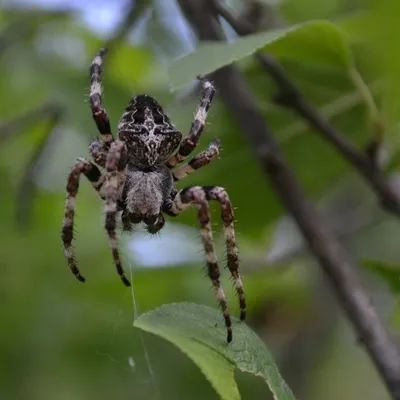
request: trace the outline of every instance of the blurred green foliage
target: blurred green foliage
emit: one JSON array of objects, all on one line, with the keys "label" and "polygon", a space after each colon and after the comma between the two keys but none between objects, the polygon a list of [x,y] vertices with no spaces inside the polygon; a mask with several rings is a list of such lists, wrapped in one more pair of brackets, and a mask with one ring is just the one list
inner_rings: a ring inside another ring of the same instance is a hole
[{"label": "blurred green foliage", "polygon": [[[0,125],[48,102],[63,109],[60,124],[48,142],[32,176],[37,191],[26,195],[33,206],[28,228],[22,231],[16,223],[17,195],[30,155],[43,139],[46,121],[40,119],[23,124],[10,137],[0,139],[0,222],[1,244],[0,251],[2,316],[0,332],[0,397],[10,399],[86,399],[90,398],[185,399],[212,399],[218,397],[193,363],[169,343],[133,328],[133,294],[121,285],[114,270],[102,223],[102,206],[88,184],[82,182],[77,204],[77,232],[75,244],[78,262],[88,283],[80,285],[69,272],[63,254],[60,239],[66,177],[76,157],[86,156],[88,139],[97,134],[88,105],[88,68],[93,56],[105,41],[84,23],[78,14],[65,7],[63,11],[11,6],[0,10]],[[242,134],[217,94],[199,150],[217,135],[224,145],[221,160],[188,178],[180,187],[192,184],[219,185],[226,187],[235,206],[245,288],[249,304],[249,323],[267,343],[297,397],[308,399],[385,399],[386,394],[370,362],[334,318],[334,329],[322,330],[324,321],[336,312],[324,297],[314,297],[316,274],[308,261],[296,261],[296,268],[275,270],[266,264],[265,254],[274,234],[275,225],[284,212],[271,187],[260,171]],[[280,12],[289,25],[326,17],[343,29],[356,68],[373,93],[386,123],[385,138],[391,156],[395,160],[399,144],[397,139],[399,63],[397,39],[396,1],[303,0],[282,1]],[[188,131],[198,99],[198,91],[170,93],[167,73],[168,55],[183,55],[187,48],[164,13],[163,2],[154,1],[152,17],[142,20],[145,39],[141,45],[122,41],[106,61],[103,78],[105,95],[104,101],[114,126],[133,93],[148,93],[156,97],[183,132]],[[277,107],[269,101],[275,90],[272,82],[250,57],[238,63],[250,84],[258,102],[293,168],[310,197],[318,202],[332,186],[351,173],[351,168],[327,143],[285,110]],[[306,52],[301,60],[286,59],[281,63],[308,99],[329,115],[331,122],[362,149],[369,141],[371,132],[367,106],[344,69],[305,64]],[[189,301],[216,307],[202,263],[193,262],[166,268],[147,268],[134,264],[134,297],[141,312],[172,302]],[[243,373],[237,373],[239,389],[244,399],[266,398],[268,390],[262,380]],[[237,314],[236,300],[229,281],[224,280],[232,314]],[[178,221],[194,228],[198,226],[194,213],[187,212]],[[308,347],[299,339],[319,330],[323,333]],[[121,247],[128,270],[128,237],[121,237]],[[399,257],[397,246],[394,242],[389,250],[385,246],[385,257]],[[382,248],[389,241],[379,233],[373,243]],[[363,239],[362,252],[372,251],[371,241]],[[215,230],[221,232],[217,211],[213,211]],[[377,85],[386,76],[391,78],[390,85]],[[318,48],[311,48],[310,60],[317,57]],[[222,240],[217,233],[218,248],[222,252]],[[240,11],[240,1],[231,4]],[[171,251],[182,251],[177,244]],[[149,373],[148,358],[154,374]],[[149,238],[154,244],[160,239]]]}]

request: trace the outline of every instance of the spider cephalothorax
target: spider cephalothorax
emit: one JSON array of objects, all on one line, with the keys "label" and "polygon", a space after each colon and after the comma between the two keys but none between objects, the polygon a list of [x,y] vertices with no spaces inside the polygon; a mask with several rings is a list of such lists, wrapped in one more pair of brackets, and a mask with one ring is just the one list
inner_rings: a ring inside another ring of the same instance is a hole
[{"label": "spider cephalothorax", "polygon": [[140,95],[133,98],[127,107],[118,124],[118,135],[120,139],[126,143],[128,158],[128,163],[144,169],[165,164],[171,155],[178,147],[182,138],[182,134],[177,130],[163,111],[161,107],[154,99],[147,95]]},{"label": "spider cephalothorax", "polygon": [[[77,159],[68,178],[66,206],[62,232],[65,256],[74,275],[81,281],[85,280],[78,270],[72,247],[75,202],[79,186],[80,175],[84,174],[105,204],[105,227],[108,234],[114,260],[118,273],[126,286],[131,285],[123,271],[117,246],[116,229],[116,214],[121,211],[122,230],[130,232],[134,224],[145,222],[149,233],[157,233],[165,224],[163,213],[176,217],[193,203],[197,207],[208,272],[224,315],[228,343],[232,340],[231,321],[224,292],[220,280],[220,274],[213,242],[208,201],[215,200],[220,203],[226,243],[227,264],[235,284],[241,310],[240,319],[245,320],[246,308],[242,282],[239,274],[238,253],[233,222],[233,209],[227,193],[224,188],[216,186],[195,186],[180,190],[175,189],[174,183],[207,164],[218,157],[220,146],[218,138],[211,142],[206,150],[191,159],[188,163],[173,170],[180,163],[195,149],[204,127],[205,121],[215,90],[212,84],[204,78],[200,78],[203,89],[203,96],[188,135],[182,138],[182,133],[178,131],[156,101],[148,95],[139,95],[134,97],[127,106],[118,125],[118,139],[114,140],[106,110],[102,107],[100,73],[105,49],[101,49],[94,59],[90,69],[91,79],[90,101],[93,117],[104,140],[94,139],[88,147],[94,163],[83,158]],[[106,175],[102,174],[98,166],[105,169]]]}]

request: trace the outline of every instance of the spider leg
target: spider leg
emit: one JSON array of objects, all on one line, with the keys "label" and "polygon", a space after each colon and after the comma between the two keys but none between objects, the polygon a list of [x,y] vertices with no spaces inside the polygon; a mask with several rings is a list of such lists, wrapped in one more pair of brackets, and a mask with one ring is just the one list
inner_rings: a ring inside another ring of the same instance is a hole
[{"label": "spider leg", "polygon": [[208,201],[213,200],[219,201],[221,205],[223,223],[227,249],[228,267],[235,282],[236,290],[239,296],[239,300],[241,311],[240,319],[245,320],[246,310],[246,305],[242,281],[239,274],[238,255],[233,222],[233,209],[230,201],[225,189],[216,186],[210,187],[202,187],[196,186],[179,191],[173,200],[167,213],[171,215],[178,215],[191,204],[194,203],[198,210],[198,217],[200,222],[202,239],[207,263],[208,274],[212,282],[223,313],[227,330],[227,340],[229,343],[232,339],[232,332],[231,321],[224,292],[220,280],[220,274],[214,247],[210,219],[210,215]]},{"label": "spider leg", "polygon": [[106,165],[106,170],[107,172],[104,192],[105,198],[105,212],[106,216],[105,221],[105,228],[109,237],[109,241],[115,265],[118,273],[121,279],[126,286],[130,286],[130,282],[126,277],[124,273],[117,246],[116,226],[117,203],[121,194],[125,179],[125,170],[127,159],[125,143],[118,140],[111,145],[107,158]]},{"label": "spider leg", "polygon": [[109,143],[101,141],[96,137],[92,139],[89,147],[89,151],[92,158],[96,164],[104,168],[105,168],[108,151]]},{"label": "spider leg", "polygon": [[80,273],[77,267],[72,246],[73,234],[73,227],[75,211],[76,198],[79,187],[79,180],[82,173],[85,175],[99,195],[105,179],[96,165],[83,158],[78,158],[73,167],[68,178],[67,187],[67,194],[64,218],[62,229],[62,239],[64,247],[64,252],[71,270],[78,280],[85,282],[84,278]]},{"label": "spider leg", "polygon": [[205,166],[218,157],[220,149],[220,139],[216,139],[211,142],[206,150],[200,153],[190,160],[187,164],[182,166],[175,170],[172,174],[174,181],[178,181],[184,178],[188,175]]},{"label": "spider leg", "polygon": [[224,233],[226,245],[227,259],[227,265],[235,284],[235,288],[239,299],[239,304],[241,312],[240,315],[240,320],[245,320],[246,314],[246,302],[243,287],[243,283],[239,273],[239,266],[238,251],[235,234],[234,225],[234,213],[232,204],[226,191],[224,188],[216,186],[212,186],[208,187],[203,187],[207,201],[214,200],[219,202],[221,207],[221,216],[223,223]]},{"label": "spider leg", "polygon": [[203,93],[202,94],[202,98],[195,115],[189,134],[185,137],[183,139],[176,154],[169,159],[166,164],[168,168],[172,168],[184,160],[196,147],[200,137],[204,129],[206,119],[210,105],[215,93],[215,89],[211,82],[203,77],[199,77],[202,84]]},{"label": "spider leg", "polygon": [[102,105],[102,96],[101,77],[103,58],[107,51],[107,49],[103,48],[99,50],[93,61],[90,68],[90,103],[94,120],[100,133],[103,137],[105,143],[110,144],[114,139],[111,132],[110,123],[106,109]]}]

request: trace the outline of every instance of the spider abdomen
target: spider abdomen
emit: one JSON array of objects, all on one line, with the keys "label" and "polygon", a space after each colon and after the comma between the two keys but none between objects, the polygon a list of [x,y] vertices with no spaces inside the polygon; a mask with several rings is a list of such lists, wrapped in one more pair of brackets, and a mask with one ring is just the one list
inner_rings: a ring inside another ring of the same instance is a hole
[{"label": "spider abdomen", "polygon": [[167,168],[163,166],[154,171],[147,172],[142,170],[132,169],[128,168],[125,186],[126,200],[126,207],[129,212],[140,218],[145,219],[159,214],[162,205],[164,201],[170,193],[172,188],[172,180],[171,175]]}]

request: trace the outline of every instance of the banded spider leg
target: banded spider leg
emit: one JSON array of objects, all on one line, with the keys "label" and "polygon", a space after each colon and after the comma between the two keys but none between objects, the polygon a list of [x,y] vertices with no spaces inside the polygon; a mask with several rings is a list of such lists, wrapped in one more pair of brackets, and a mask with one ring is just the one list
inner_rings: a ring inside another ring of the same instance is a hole
[{"label": "banded spider leg", "polygon": [[104,142],[106,143],[108,148],[110,144],[114,139],[111,132],[110,122],[108,116],[106,109],[102,105],[102,94],[101,77],[103,60],[104,56],[107,52],[107,48],[102,48],[98,52],[93,61],[90,68],[90,103],[93,117],[100,133],[103,137]]},{"label": "banded spider leg", "polygon": [[220,150],[220,140],[215,138],[209,145],[207,149],[201,152],[194,157],[186,164],[179,167],[171,173],[175,182],[180,180],[184,178],[190,174],[207,165],[218,157]]},{"label": "banded spider leg", "polygon": [[126,177],[125,169],[128,162],[126,145],[123,141],[117,140],[112,143],[107,156],[106,167],[106,171],[107,171],[104,191],[105,201],[105,228],[108,234],[114,262],[118,273],[121,279],[126,286],[132,285],[126,277],[123,269],[118,250],[116,231],[116,216],[118,209],[117,205],[122,193]]},{"label": "banded spider leg", "polygon": [[210,106],[215,93],[215,89],[211,82],[202,76],[198,78],[201,82],[203,91],[202,94],[202,98],[196,112],[195,117],[188,135],[184,137],[178,149],[177,153],[168,160],[166,164],[169,169],[174,167],[188,157],[197,146],[200,137],[204,129],[205,123]]},{"label": "banded spider leg", "polygon": [[228,195],[224,188],[216,186],[196,186],[180,190],[172,200],[166,213],[174,216],[178,215],[192,204],[196,205],[198,212],[198,217],[200,224],[202,240],[206,258],[208,275],[212,282],[218,300],[222,310],[227,331],[227,340],[229,343],[232,339],[232,327],[230,315],[228,310],[226,298],[220,280],[220,273],[219,269],[213,241],[212,229],[210,220],[209,201],[214,200],[219,202],[221,207],[221,215],[223,223],[227,255],[227,265],[235,284],[235,288],[238,295],[241,312],[240,319],[244,320],[246,316],[246,304],[242,280],[239,273],[238,251],[235,237],[233,208]]},{"label": "banded spider leg", "polygon": [[84,174],[101,198],[101,192],[105,179],[96,165],[83,158],[78,158],[73,166],[68,178],[67,185],[67,196],[62,231],[62,239],[64,247],[64,252],[71,270],[78,280],[84,283],[85,279],[81,274],[77,266],[72,246],[75,210],[76,204],[76,198],[78,193],[80,176]]}]

